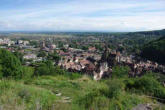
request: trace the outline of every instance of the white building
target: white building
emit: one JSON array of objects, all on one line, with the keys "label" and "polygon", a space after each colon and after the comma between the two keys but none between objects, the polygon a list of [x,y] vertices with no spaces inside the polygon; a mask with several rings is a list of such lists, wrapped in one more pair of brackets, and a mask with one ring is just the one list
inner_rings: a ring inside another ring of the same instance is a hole
[{"label": "white building", "polygon": [[31,59],[36,59],[37,57],[37,55],[35,54],[27,54],[29,55],[24,55],[23,58],[28,60]]}]

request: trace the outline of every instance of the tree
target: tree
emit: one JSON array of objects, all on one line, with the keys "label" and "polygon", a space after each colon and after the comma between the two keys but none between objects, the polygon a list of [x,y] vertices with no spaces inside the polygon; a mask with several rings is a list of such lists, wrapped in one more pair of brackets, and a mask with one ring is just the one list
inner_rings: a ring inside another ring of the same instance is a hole
[{"label": "tree", "polygon": [[36,41],[30,41],[30,45],[32,45],[36,47],[38,47],[38,42]]},{"label": "tree", "polygon": [[82,46],[82,50],[88,50],[88,46]]},{"label": "tree", "polygon": [[23,54],[19,52],[15,51],[17,52],[14,52],[14,55],[20,60],[23,65],[24,63],[25,62],[23,58]]},{"label": "tree", "polygon": [[50,61],[46,61],[42,63],[37,67],[35,72],[37,76],[38,75],[53,75],[54,73],[54,66],[52,62],[53,61],[48,60]]},{"label": "tree", "polygon": [[155,40],[149,43],[144,45],[142,49],[141,55],[142,57],[150,60],[155,61],[162,64],[165,64],[165,36],[163,37],[159,38],[161,39]]},{"label": "tree", "polygon": [[41,57],[46,57],[47,53],[46,55],[46,52],[43,51],[39,52],[40,53],[36,56]]},{"label": "tree", "polygon": [[8,51],[3,49],[1,49],[0,52],[0,68],[1,66],[0,71],[1,76],[0,74],[0,76],[7,77],[13,77],[17,79],[22,77],[23,72],[22,70],[22,66],[20,61],[15,55]]},{"label": "tree", "polygon": [[95,48],[98,50],[102,51],[103,49],[101,45],[99,44],[95,44]]},{"label": "tree", "polygon": [[54,60],[56,64],[57,63],[58,63],[61,58],[60,57],[55,50],[54,53],[49,53],[48,56],[48,60]]},{"label": "tree", "polygon": [[35,70],[35,74],[39,76],[42,75],[58,75],[56,74],[63,75],[67,73],[67,72],[59,67],[60,66],[54,66],[52,61],[50,60],[43,62],[40,64],[39,65]]}]

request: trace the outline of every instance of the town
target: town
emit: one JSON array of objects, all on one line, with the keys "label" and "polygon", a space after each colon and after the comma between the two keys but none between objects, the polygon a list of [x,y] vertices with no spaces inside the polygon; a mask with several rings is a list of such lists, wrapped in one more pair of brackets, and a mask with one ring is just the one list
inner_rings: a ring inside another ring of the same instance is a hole
[{"label": "town", "polygon": [[0,75],[0,110],[165,110],[165,0],[0,0]]},{"label": "town", "polygon": [[[18,38],[12,39],[4,37],[3,36],[0,40],[0,48],[3,48],[10,51],[14,53],[16,52],[22,55],[22,57],[23,65],[30,66],[35,66],[35,63],[44,61],[49,59],[51,55],[55,55],[54,56],[51,60],[53,61],[54,65],[58,65],[61,68],[66,70],[70,72],[77,72],[82,74],[86,74],[92,76],[95,80],[99,80],[103,78],[110,77],[112,72],[112,67],[117,65],[122,66],[127,66],[130,68],[129,75],[130,77],[134,77],[143,75],[146,71],[159,72],[165,74],[165,65],[159,64],[157,62],[153,62],[148,60],[144,60],[140,58],[136,55],[134,53],[128,54],[127,51],[120,49],[124,44],[120,43],[118,44],[114,44],[117,48],[114,49],[110,46],[103,40],[103,36],[99,37],[89,36],[82,39],[81,37],[48,37],[40,39],[24,39]],[[109,38],[113,39],[114,37],[112,34]]]}]

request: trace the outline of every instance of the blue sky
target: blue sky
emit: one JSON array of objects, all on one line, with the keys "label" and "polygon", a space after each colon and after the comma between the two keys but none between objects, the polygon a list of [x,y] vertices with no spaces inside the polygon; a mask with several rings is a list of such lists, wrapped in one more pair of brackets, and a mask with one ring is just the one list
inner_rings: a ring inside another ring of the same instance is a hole
[{"label": "blue sky", "polygon": [[0,31],[111,31],[109,32],[116,31],[141,31],[150,30],[165,29],[165,0],[0,0]]}]

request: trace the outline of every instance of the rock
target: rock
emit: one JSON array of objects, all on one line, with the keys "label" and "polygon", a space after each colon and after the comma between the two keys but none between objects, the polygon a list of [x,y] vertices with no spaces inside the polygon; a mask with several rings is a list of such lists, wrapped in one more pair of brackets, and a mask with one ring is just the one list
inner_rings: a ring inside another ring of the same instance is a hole
[{"label": "rock", "polygon": [[138,105],[134,108],[131,110],[153,110],[150,104],[140,104]]},{"label": "rock", "polygon": [[61,96],[63,94],[61,93],[57,93],[56,96]]},{"label": "rock", "polygon": [[63,97],[63,100],[70,100],[70,97]]}]

